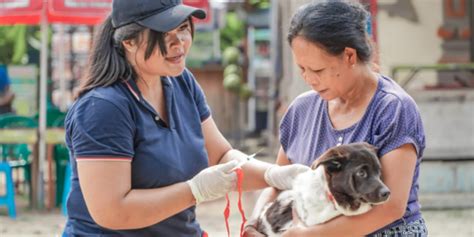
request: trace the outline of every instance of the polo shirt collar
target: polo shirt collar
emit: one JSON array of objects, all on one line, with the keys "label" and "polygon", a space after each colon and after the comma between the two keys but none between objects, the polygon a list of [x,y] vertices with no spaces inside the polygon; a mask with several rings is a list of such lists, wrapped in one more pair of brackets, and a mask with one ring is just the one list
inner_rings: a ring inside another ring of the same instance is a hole
[{"label": "polo shirt collar", "polygon": [[[170,77],[160,77],[163,86],[168,88],[163,88],[163,92],[165,97],[165,102],[167,107],[166,111],[168,116],[168,128],[174,128],[175,126],[173,119],[174,119],[173,112],[173,100],[172,96],[173,92],[173,88],[172,83]],[[149,106],[146,102],[141,93],[135,80],[128,80],[123,82],[127,88],[137,101],[141,104],[151,112],[155,118],[160,118],[156,111]],[[157,122],[162,119],[157,120]]]},{"label": "polo shirt collar", "polygon": [[[142,95],[135,80],[131,80],[131,79],[124,82],[126,86],[128,89],[138,101],[143,101],[144,99],[142,96]],[[163,86],[172,87],[172,83],[170,78],[168,77],[162,77],[160,78]]]}]

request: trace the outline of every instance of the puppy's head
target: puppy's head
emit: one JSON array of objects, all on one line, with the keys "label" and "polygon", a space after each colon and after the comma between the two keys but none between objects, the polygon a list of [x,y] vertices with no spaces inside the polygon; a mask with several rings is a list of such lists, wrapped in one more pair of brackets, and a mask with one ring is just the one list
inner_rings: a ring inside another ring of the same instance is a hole
[{"label": "puppy's head", "polygon": [[324,168],[329,190],[333,196],[338,205],[349,210],[355,211],[364,203],[373,205],[380,204],[388,200],[390,192],[386,185],[381,180],[381,166],[378,158],[376,154],[376,148],[368,143],[351,143],[353,144],[341,145],[330,149],[326,152],[318,159],[313,164],[312,168],[315,169],[321,164]]}]

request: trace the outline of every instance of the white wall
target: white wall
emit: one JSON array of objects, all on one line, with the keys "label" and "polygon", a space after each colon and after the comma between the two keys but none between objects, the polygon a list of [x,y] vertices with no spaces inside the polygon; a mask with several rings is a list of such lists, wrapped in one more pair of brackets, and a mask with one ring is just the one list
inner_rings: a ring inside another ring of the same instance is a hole
[{"label": "white wall", "polygon": [[279,86],[280,92],[279,96],[282,104],[278,115],[282,115],[291,101],[298,95],[305,91],[311,90],[310,89],[303,80],[300,75],[297,67],[293,60],[291,50],[288,44],[286,39],[290,22],[292,16],[299,7],[307,3],[311,2],[311,0],[279,0],[280,14],[281,22],[282,52],[282,56],[283,76],[281,82]]},{"label": "white wall", "polygon": [[[442,0],[411,0],[418,16],[418,22],[416,23],[407,20],[400,17],[392,17],[388,15],[386,11],[379,11],[377,19],[378,21],[378,36],[379,56],[382,73],[390,76],[392,66],[403,64],[436,64],[441,57],[441,39],[437,35],[438,28],[442,23]],[[413,86],[419,86],[420,83],[425,83],[434,82],[436,75],[434,72],[422,72],[417,75],[414,80]],[[390,0],[380,0],[379,2],[395,2]]]}]

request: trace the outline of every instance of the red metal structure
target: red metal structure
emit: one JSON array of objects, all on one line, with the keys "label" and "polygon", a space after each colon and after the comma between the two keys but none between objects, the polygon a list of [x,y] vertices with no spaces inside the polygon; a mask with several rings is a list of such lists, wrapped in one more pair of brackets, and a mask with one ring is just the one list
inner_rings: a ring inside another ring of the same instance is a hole
[{"label": "red metal structure", "polygon": [[0,0],[0,24],[40,24],[43,8],[46,8],[47,21],[53,23],[78,24],[87,24],[91,25],[99,23],[110,11],[112,0]]},{"label": "red metal structure", "polygon": [[[79,24],[94,25],[100,23],[109,12],[111,8],[112,0],[0,0],[0,24],[39,24],[41,20],[42,10],[44,6],[46,8],[47,22],[52,23]],[[211,17],[212,12],[208,0],[184,0],[183,2],[188,5],[205,9],[209,16],[203,20],[196,20],[196,24],[209,24],[212,18]]]}]

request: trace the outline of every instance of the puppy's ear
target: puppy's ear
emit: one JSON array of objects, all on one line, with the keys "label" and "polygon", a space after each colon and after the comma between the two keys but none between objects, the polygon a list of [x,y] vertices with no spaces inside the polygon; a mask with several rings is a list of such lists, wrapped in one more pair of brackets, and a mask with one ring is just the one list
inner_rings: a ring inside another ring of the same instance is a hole
[{"label": "puppy's ear", "polygon": [[347,158],[343,153],[341,149],[336,147],[336,148],[329,149],[329,150],[322,155],[315,161],[311,167],[312,169],[316,169],[319,165],[324,165],[330,173],[331,172],[335,172],[340,171],[343,167],[347,159]]},{"label": "puppy's ear", "polygon": [[331,157],[328,159],[319,163],[321,165],[325,166],[328,172],[332,173],[341,171],[343,167],[345,164],[346,159],[344,157],[340,157],[336,156],[335,157]]}]

